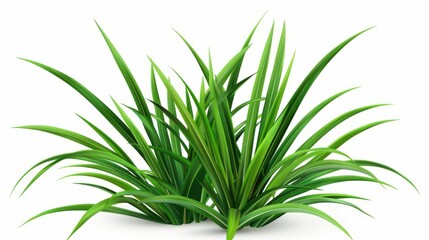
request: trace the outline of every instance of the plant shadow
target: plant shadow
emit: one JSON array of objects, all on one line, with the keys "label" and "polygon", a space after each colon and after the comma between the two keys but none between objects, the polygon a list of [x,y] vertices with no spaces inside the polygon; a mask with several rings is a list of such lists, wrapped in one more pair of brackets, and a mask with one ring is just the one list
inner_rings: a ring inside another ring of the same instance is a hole
[{"label": "plant shadow", "polygon": [[[107,221],[116,227],[121,228],[127,228],[139,231],[144,231],[148,230],[158,232],[171,232],[171,234],[177,234],[177,236],[198,236],[203,239],[208,238],[220,239],[224,238],[226,234],[226,230],[221,228],[211,221],[210,220],[206,220],[199,223],[195,223],[179,225],[173,225],[158,223],[136,218],[132,218],[125,216],[111,216]],[[251,237],[263,237],[274,232],[283,234],[286,234],[290,231],[301,229],[305,229],[307,225],[305,218],[293,217],[284,216],[266,226],[259,228],[246,227],[238,231],[236,235],[245,239]]]}]

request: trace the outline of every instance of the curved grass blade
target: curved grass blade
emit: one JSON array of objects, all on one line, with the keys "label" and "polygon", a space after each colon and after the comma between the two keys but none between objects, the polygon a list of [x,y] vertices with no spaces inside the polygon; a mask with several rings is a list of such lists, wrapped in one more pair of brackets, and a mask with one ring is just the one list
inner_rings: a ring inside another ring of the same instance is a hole
[{"label": "curved grass blade", "polygon": [[[62,168],[85,168],[93,170],[97,170],[108,174],[109,178],[111,175],[118,178],[119,180],[123,180],[129,183],[138,188],[143,189],[151,189],[146,181],[143,181],[132,173],[121,167],[116,164],[109,162],[101,160],[93,159],[87,159],[82,161],[90,162],[90,164],[86,163],[87,164],[79,164],[69,165]],[[146,174],[146,178],[148,178]],[[163,188],[159,188],[160,190]]]},{"label": "curved grass blade", "polygon": [[348,92],[357,88],[351,88],[344,91],[338,93],[325,100],[319,104],[310,111],[300,120],[286,137],[282,143],[278,150],[274,155],[272,159],[271,159],[267,168],[269,168],[277,162],[286,154],[290,147],[301,132],[307,125],[319,112],[333,101]]},{"label": "curved grass blade", "polygon": [[69,236],[68,239],[70,239],[75,232],[80,229],[80,227],[96,214],[110,208],[114,205],[121,203],[128,203],[131,201],[136,200],[124,197],[114,197],[116,198],[111,197],[113,198],[108,198],[97,203],[92,205],[85,213],[81,218]]},{"label": "curved grass blade", "polygon": [[374,217],[356,205],[352,203],[341,199],[325,197],[308,197],[310,198],[301,199],[296,201],[294,200],[293,200],[289,202],[299,203],[307,205],[309,205],[321,203],[332,203],[339,204],[351,207],[355,209],[368,216],[373,218]]},{"label": "curved grass blade", "polygon": [[[170,120],[170,124],[158,118],[154,115],[152,115],[152,119],[153,117],[158,123],[163,125],[169,130],[170,136],[173,140],[173,136],[176,140],[177,138],[177,143],[174,143],[176,141],[171,141],[174,145],[178,144],[178,146],[176,146],[174,151],[180,154],[181,154],[181,148],[183,148],[187,153],[189,152],[189,148],[188,146],[180,136],[180,131],[183,130],[178,127],[175,122],[179,121],[176,116],[174,122],[174,120]],[[158,108],[161,105],[156,105],[154,106]],[[163,111],[169,111],[165,109],[161,109]],[[171,116],[175,116],[170,111]]]},{"label": "curved grass blade", "polygon": [[[24,178],[25,177],[36,168],[46,163],[54,161],[58,159],[63,159],[67,158],[68,155],[72,153],[67,153],[65,154],[61,154],[50,157],[43,160],[39,162],[34,165],[23,174],[18,180],[15,184],[10,194],[11,195],[12,195],[18,185]],[[20,194],[22,195],[25,191],[25,190]]]},{"label": "curved grass blade", "polygon": [[15,128],[17,128],[35,130],[44,132],[59,136],[65,138],[82,145],[95,150],[107,151],[111,151],[111,150],[94,140],[90,138],[75,132],[60,128],[50,126],[40,125],[29,125],[27,126],[20,126]]},{"label": "curved grass blade", "polygon": [[[255,99],[244,102],[239,105],[231,111],[231,116],[235,116],[234,115],[245,107],[255,102],[260,102],[266,100],[266,98],[258,98],[260,99]],[[263,116],[262,113],[261,116]]]},{"label": "curved grass blade", "polygon": [[263,207],[256,210],[242,217],[238,228],[240,229],[248,225],[252,222],[268,216],[279,214],[283,214],[287,212],[296,212],[305,213],[317,216],[322,218],[329,222],[335,226],[351,238],[350,234],[346,230],[346,229],[335,220],[327,214],[322,211],[315,208],[303,204],[293,203],[284,203],[282,204],[275,204]]},{"label": "curved grass blade", "polygon": [[250,45],[241,49],[237,54],[233,56],[229,62],[223,67],[216,77],[218,87],[221,88],[224,84],[228,78],[233,72],[235,70],[238,63],[243,61],[243,59],[247,51],[250,47]]},{"label": "curved grass blade", "polygon": [[122,189],[123,190],[132,190],[137,189],[128,183],[118,178],[114,177],[104,174],[92,172],[79,172],[81,173],[76,173],[68,175],[65,176],[60,179],[62,179],[70,177],[78,177],[76,176],[83,177],[90,177],[98,179],[103,180],[112,184]]},{"label": "curved grass blade", "polygon": [[[221,94],[218,101],[221,103],[226,99],[230,99],[231,96],[235,95],[236,92],[249,80],[254,76],[257,74],[255,73],[254,73],[250,75],[234,85],[223,92]],[[229,106],[232,106],[230,103]],[[208,107],[208,104],[207,105]]]},{"label": "curved grass blade", "polygon": [[[153,129],[153,138],[159,141],[151,145],[157,146],[166,150],[167,151],[172,151],[172,146],[170,141],[170,137],[167,130],[166,126],[158,122],[157,124],[158,130],[157,134],[155,129]],[[179,174],[179,170],[180,166],[177,166],[175,162],[171,162],[170,155],[166,155],[163,153],[161,153],[160,159],[166,167],[167,171],[171,174],[172,181],[177,188],[179,188],[179,184],[181,184],[181,178]],[[161,100],[159,95],[158,88],[156,82],[155,73],[153,67],[151,67],[151,85],[153,101],[154,101],[161,105]],[[163,121],[165,121],[163,112],[157,108],[155,110],[155,115]],[[144,116],[139,116],[139,112],[134,111],[139,117],[143,122]],[[149,128],[149,126],[146,127]],[[159,151],[156,152],[159,153]]]},{"label": "curved grass blade", "polygon": [[352,159],[348,155],[340,151],[334,149],[326,148],[312,148],[314,149],[301,150],[294,153],[288,156],[279,162],[268,171],[268,172],[260,183],[260,186],[257,191],[259,192],[265,185],[269,179],[271,179],[268,185],[268,188],[279,186],[283,184],[284,180],[294,169],[308,160],[322,154],[332,154],[334,153],[347,158]]},{"label": "curved grass blade", "polygon": [[319,194],[314,194],[308,195],[301,197],[293,199],[292,201],[299,201],[308,199],[321,197],[322,198],[342,199],[352,199],[365,200],[369,200],[369,199],[361,197],[348,194],[336,193],[323,193]]},{"label": "curved grass blade", "polygon": [[374,108],[383,106],[387,106],[389,104],[374,104],[376,105],[371,105],[358,108],[355,109],[347,112],[339,116],[328,123],[311,136],[308,140],[303,143],[299,148],[299,150],[304,149],[310,148],[311,147],[315,144],[325,135],[330,131],[341,123],[355,115]]},{"label": "curved grass blade", "polygon": [[149,146],[150,148],[163,153],[173,158],[170,159],[173,159],[183,165],[187,167],[189,167],[191,163],[190,163],[189,159],[186,158],[181,156],[180,155],[175,153],[176,152],[166,150],[163,148],[153,146]]},{"label": "curved grass blade", "polygon": [[349,161],[333,160],[325,160],[321,161],[315,161],[307,164],[297,169],[289,174],[284,180],[285,183],[291,181],[295,178],[302,174],[306,174],[316,172],[320,172],[324,170],[331,170],[335,169],[348,170],[359,172],[369,176],[375,179],[377,179],[374,174],[373,174],[368,170],[364,168],[359,166],[352,161],[348,162]]},{"label": "curved grass blade", "polygon": [[[46,215],[55,213],[71,211],[87,211],[95,204],[75,204],[77,205],[72,205],[55,208],[42,212],[24,222],[21,226],[24,225],[33,220]],[[103,212],[107,212],[112,213],[129,216],[143,219],[156,222],[163,223],[158,220],[159,219],[152,218],[144,214],[126,209],[121,208],[117,207],[107,207],[103,209]]]},{"label": "curved grass blade", "polygon": [[291,72],[295,57],[296,52],[294,52],[290,61],[288,67],[281,83],[278,90],[275,98],[271,105],[267,120],[267,126],[272,126],[274,123],[277,117],[279,108],[282,101]]},{"label": "curved grass blade", "polygon": [[209,70],[205,63],[204,62],[192,46],[178,31],[174,30],[187,46],[193,55],[197,62],[200,67],[201,70],[206,80],[208,81],[209,77]]},{"label": "curved grass blade", "polygon": [[136,105],[138,109],[142,114],[146,116],[150,116],[150,113],[144,97],[139,86],[138,85],[134,77],[128,67],[119,53],[105,33],[96,21],[96,24],[101,33],[111,52],[117,65],[119,68],[125,80],[134,99]]},{"label": "curved grass blade", "polygon": [[[205,216],[221,227],[225,229],[227,228],[226,219],[212,208],[197,201],[193,199],[182,196],[174,195],[165,195],[161,196],[157,196],[145,198],[140,201],[146,203],[167,203],[176,204],[182,206],[191,210],[199,213]],[[116,194],[119,196],[126,195],[131,195],[135,196],[141,194],[137,191],[126,191],[122,192]]]},{"label": "curved grass blade", "polygon": [[134,137],[132,136],[131,132],[118,116],[97,97],[91,92],[81,84],[69,76],[55,69],[41,63],[27,59],[19,58],[20,59],[26,61],[35,65],[49,72],[57,77],[66,83],[73,88],[78,92],[92,104],[112,125],[129,143],[134,143],[135,141]]},{"label": "curved grass blade", "polygon": [[[338,148],[346,142],[357,135],[365,131],[381,124],[388,123],[388,122],[397,121],[394,119],[390,119],[392,120],[383,120],[370,123],[350,131],[337,139],[327,147],[330,148],[336,149]],[[313,160],[316,161],[326,158],[329,155],[323,154]]]},{"label": "curved grass blade", "polygon": [[108,193],[112,195],[116,193],[116,192],[106,187],[100,185],[88,183],[84,183],[80,182],[78,183],[74,183],[74,184],[86,186],[95,188],[103,191]]},{"label": "curved grass blade", "polygon": [[[237,62],[235,68],[231,74],[230,79],[229,79],[226,91],[230,91],[232,92],[231,93],[228,97],[229,106],[232,106],[234,98],[235,92],[235,91],[231,91],[236,85],[239,77],[242,65],[244,59],[244,55],[241,60]],[[262,20],[264,16],[262,16],[257,23],[248,36],[244,44],[243,44],[242,48],[244,48],[248,47],[253,36],[258,26]]]},{"label": "curved grass blade", "polygon": [[36,180],[47,171],[55,165],[62,161],[66,159],[79,159],[87,161],[94,161],[93,159],[97,160],[102,159],[117,163],[127,168],[131,171],[142,180],[139,182],[143,184],[147,182],[142,175],[143,173],[133,165],[116,155],[112,153],[102,151],[92,150],[85,150],[63,154],[57,155],[46,159],[36,164],[25,173],[18,181],[15,185],[12,191],[13,191],[26,175],[37,167],[46,163],[50,163],[46,166],[35,175],[22,192],[21,195],[23,195]]},{"label": "curved grass blade", "polygon": [[369,28],[350,37],[346,40],[341,43],[322,58],[319,62],[310,72],[298,88],[294,93],[292,97],[283,111],[278,121],[281,121],[281,125],[274,138],[266,155],[266,159],[271,159],[281,142],[288,128],[300,105],[308,91],[312,85],[319,75],[332,59],[348,44],[354,39],[363,33],[369,30]]},{"label": "curved grass blade", "polygon": [[166,171],[162,171],[159,163],[150,148],[148,144],[144,138],[141,133],[132,121],[120,106],[112,99],[116,107],[117,108],[128,127],[136,140],[136,143],[142,154],[142,156],[151,169],[159,176],[165,177],[166,180],[167,178],[166,174],[165,176]]},{"label": "curved grass blade", "polygon": [[[258,115],[259,107],[259,102],[254,102],[249,105],[248,113],[246,119],[246,127],[244,133],[243,143],[242,147],[241,162],[239,169],[239,175],[238,182],[243,181],[249,164],[252,156],[253,151],[253,147],[256,129],[256,124]],[[254,85],[251,96],[251,100],[260,98],[261,97],[268,65],[274,29],[274,22],[266,42],[259,65]]]},{"label": "curved grass blade", "polygon": [[[52,167],[62,160],[63,159],[57,159],[53,161],[38,172],[27,185],[24,189],[20,195],[21,196],[28,190],[37,179]],[[22,178],[18,181],[17,185],[19,182]],[[26,175],[28,173],[27,171]],[[16,188],[16,185],[15,186]]]},{"label": "curved grass blade", "polygon": [[[298,196],[309,191],[310,188],[317,188],[333,184],[344,182],[354,181],[369,182],[377,183],[385,185],[392,187],[392,186],[382,181],[375,179],[371,177],[351,175],[342,175],[338,176],[334,176],[322,178],[314,180],[314,179],[307,181],[297,181],[293,184],[301,184],[308,187],[309,189],[302,188],[290,189],[286,189],[280,193],[275,197],[271,200],[270,200],[268,204],[275,204],[282,203],[287,200],[294,197]],[[253,224],[256,227],[261,227],[266,225],[272,222],[282,215],[276,215],[278,216],[273,216],[262,219],[258,222]],[[333,172],[332,171],[328,171],[325,174]]]},{"label": "curved grass blade", "polygon": [[103,139],[114,151],[116,153],[121,157],[123,158],[134,165],[133,161],[131,159],[125,152],[113,139],[100,129],[92,123],[83,117],[79,115],[77,116],[80,118],[94,130],[99,136],[103,138]]},{"label": "curved grass blade", "polygon": [[353,160],[354,162],[360,166],[365,166],[381,168],[389,171],[394,173],[402,178],[406,181],[418,192],[420,192],[419,191],[413,182],[410,180],[404,175],[398,171],[388,166],[377,162],[366,160]]},{"label": "curved grass blade", "polygon": [[[313,180],[307,182],[303,181],[295,183],[301,185],[306,186],[310,189],[311,188],[318,188],[329,185],[344,182],[354,181],[367,182],[380,183],[390,186],[390,185],[386,183],[371,177],[352,175],[342,175],[338,176],[334,176],[321,178]],[[274,198],[268,203],[270,204],[281,203],[289,199],[297,196],[309,191],[308,189],[303,188],[301,189],[286,189],[280,193]]]},{"label": "curved grass blade", "polygon": [[310,205],[320,203],[333,203],[345,205],[353,208],[363,213],[368,216],[373,218],[374,217],[364,211],[359,207],[351,202],[345,201],[342,199],[351,199],[366,200],[370,200],[368,199],[352,195],[345,194],[329,193],[325,193],[323,194],[314,194],[308,195],[291,200],[290,202],[299,203],[307,205]]},{"label": "curved grass blade", "polygon": [[283,24],[281,35],[278,46],[273,68],[266,95],[266,100],[264,103],[262,114],[261,122],[258,136],[257,145],[259,145],[262,140],[265,136],[271,126],[268,122],[270,117],[269,113],[276,97],[279,86],[283,68],[284,60],[285,49],[286,33],[286,27],[284,22]]},{"label": "curved grass blade", "polygon": [[321,189],[309,187],[305,185],[285,184],[287,185],[284,185],[273,188],[268,189],[259,194],[255,197],[250,200],[247,204],[242,211],[244,215],[258,208],[262,205],[262,206],[265,205],[268,199],[273,196],[273,194],[279,190],[284,189],[302,189],[307,191],[314,190],[319,190]]}]

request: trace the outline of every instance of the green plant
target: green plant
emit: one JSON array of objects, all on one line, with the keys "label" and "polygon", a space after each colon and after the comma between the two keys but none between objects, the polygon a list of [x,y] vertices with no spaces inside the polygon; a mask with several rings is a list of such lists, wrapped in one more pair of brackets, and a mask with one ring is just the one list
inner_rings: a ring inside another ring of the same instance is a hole
[{"label": "green plant", "polygon": [[[25,126],[20,128],[42,131],[65,138],[85,146],[86,150],[56,155],[37,163],[18,180],[17,186],[25,176],[37,168],[41,168],[24,188],[23,193],[42,175],[55,165],[67,160],[79,160],[66,167],[87,168],[88,172],[79,172],[65,177],[87,177],[102,180],[109,185],[104,186],[86,182],[80,184],[107,192],[111,196],[95,204],[80,204],[56,208],[40,213],[27,221],[52,213],[67,211],[86,211],[72,232],[70,237],[90,218],[101,211],[131,216],[156,222],[179,225],[209,219],[222,228],[227,229],[227,239],[233,239],[236,231],[246,226],[263,227],[288,212],[300,212],[316,215],[328,221],[349,235],[340,224],[327,214],[309,205],[325,202],[347,205],[363,212],[360,208],[345,199],[365,199],[360,197],[341,193],[313,193],[320,188],[330,184],[349,181],[364,181],[390,186],[376,177],[367,167],[381,168],[397,174],[414,186],[410,180],[392,168],[373,161],[353,159],[337,149],[351,138],[371,128],[392,120],[373,122],[352,130],[338,138],[326,147],[315,147],[319,140],[338,125],[357,114],[384,105],[380,104],[365,106],[349,111],[335,118],[317,131],[295,150],[291,149],[292,144],[311,120],[325,107],[354,88],[333,95],[316,106],[292,127],[291,123],[300,105],[311,86],[321,72],[336,54],[351,41],[367,30],[355,34],[330,51],[310,72],[290,98],[284,108],[280,108],[295,57],[284,68],[285,48],[285,26],[283,26],[270,75],[268,67],[272,50],[274,23],[268,36],[256,74],[239,79],[243,61],[258,23],[247,38],[241,50],[215,75],[210,56],[208,63],[204,62],[190,44],[179,34],[195,58],[203,75],[199,93],[195,93],[176,71],[177,78],[181,80],[186,90],[183,98],[176,90],[168,78],[152,59],[150,80],[153,100],[146,100],[128,67],[103,30],[99,28],[127,84],[135,102],[135,107],[118,105],[112,98],[119,115],[81,84],[69,76],[49,66],[27,59],[23,59],[53,74],[73,88],[89,101],[132,146],[151,170],[139,169],[135,163],[138,159],[131,159],[118,143],[102,130],[83,117],[78,116],[104,140],[105,145],[76,132],[49,126]],[[239,104],[234,103],[234,97],[241,87],[255,76],[250,100]],[[166,106],[162,102],[157,86],[159,79],[167,91]],[[247,114],[245,120],[238,123],[232,119],[236,113],[246,110]],[[140,122],[132,121],[128,113],[134,113]],[[338,174],[339,170],[349,170],[356,174]],[[123,203],[130,205],[133,209],[114,206]],[[267,83],[267,91],[262,91]]]}]

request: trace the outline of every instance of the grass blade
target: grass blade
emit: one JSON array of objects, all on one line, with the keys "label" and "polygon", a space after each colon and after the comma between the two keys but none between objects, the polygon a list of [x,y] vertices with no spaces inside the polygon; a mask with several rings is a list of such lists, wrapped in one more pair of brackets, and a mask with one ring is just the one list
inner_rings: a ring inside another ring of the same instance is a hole
[{"label": "grass blade", "polygon": [[351,238],[350,234],[346,230],[346,229],[342,226],[335,220],[331,217],[325,213],[317,209],[303,204],[293,203],[285,203],[281,204],[275,204],[263,207],[256,210],[246,215],[241,218],[239,228],[242,228],[248,225],[252,222],[270,215],[281,214],[288,212],[296,212],[305,213],[317,216],[322,218],[329,222],[335,226]]},{"label": "grass blade", "polygon": [[92,149],[96,150],[107,151],[111,151],[111,150],[99,143],[92,139],[78,133],[64,129],[50,126],[38,125],[31,125],[27,126],[20,126],[15,128],[17,128],[35,130],[45,132],[65,138]]},{"label": "grass blade", "polygon": [[123,59],[108,37],[96,21],[96,24],[100,31],[112,54],[116,63],[120,70],[125,80],[134,99],[136,105],[138,109],[142,114],[146,116],[150,116],[150,113],[144,97],[134,77]]},{"label": "grass blade", "polygon": [[28,62],[33,64],[49,72],[57,77],[66,83],[73,88],[78,92],[85,98],[103,115],[122,136],[130,143],[134,143],[135,141],[130,131],[114,112],[97,97],[91,92],[81,84],[69,76],[55,69],[41,63],[34,61],[28,59],[20,58],[21,59]]},{"label": "grass blade", "polygon": [[[246,120],[246,128],[244,132],[244,136],[242,150],[241,160],[242,164],[240,165],[239,174],[240,176],[239,181],[242,181],[246,172],[252,156],[253,150],[253,146],[256,128],[256,124],[258,115],[259,107],[259,102],[254,102],[249,105],[248,113]],[[268,65],[271,47],[272,40],[274,29],[274,23],[269,35],[264,48],[256,77],[254,86],[252,91],[251,100],[260,98],[262,93],[263,88]]]}]

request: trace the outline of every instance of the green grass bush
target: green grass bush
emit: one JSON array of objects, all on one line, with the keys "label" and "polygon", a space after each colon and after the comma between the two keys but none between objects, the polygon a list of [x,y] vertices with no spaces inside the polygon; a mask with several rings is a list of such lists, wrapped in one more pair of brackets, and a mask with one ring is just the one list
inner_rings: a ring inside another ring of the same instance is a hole
[{"label": "green grass bush", "polygon": [[[180,94],[157,64],[150,58],[151,75],[143,84],[151,86],[152,96],[150,100],[146,99],[133,75],[121,56],[103,30],[99,28],[128,86],[134,100],[133,105],[121,105],[112,99],[115,111],[75,79],[51,67],[35,61],[23,59],[47,71],[66,83],[90,102],[98,111],[123,137],[142,158],[132,159],[121,147],[122,139],[114,139],[96,125],[83,117],[78,116],[103,139],[102,143],[76,132],[50,126],[33,125],[20,128],[42,131],[68,139],[82,145],[84,150],[56,155],[39,162],[24,174],[17,184],[27,175],[34,175],[24,189],[23,193],[40,177],[54,166],[66,162],[68,167],[82,170],[66,177],[86,177],[101,180],[107,184],[100,185],[87,181],[80,184],[106,192],[109,196],[95,204],[79,204],[50,209],[35,216],[28,221],[48,214],[67,211],[85,211],[70,236],[99,211],[120,214],[156,222],[177,225],[209,219],[227,232],[227,239],[233,239],[236,231],[245,227],[264,227],[288,212],[299,212],[315,215],[328,221],[349,236],[345,228],[327,214],[310,205],[318,203],[330,203],[346,205],[363,212],[359,207],[347,200],[364,198],[343,193],[325,193],[321,188],[331,184],[353,181],[364,181],[390,186],[376,177],[367,167],[381,168],[393,172],[412,184],[407,178],[392,168],[377,162],[352,158],[338,148],[356,135],[390,120],[372,122],[351,130],[324,147],[316,147],[318,141],[337,126],[355,115],[385,105],[379,104],[365,106],[351,110],[335,118],[315,132],[296,149],[290,148],[296,139],[317,114],[334,101],[355,88],[342,91],[319,103],[295,124],[291,124],[306,94],[324,68],[344,47],[366,30],[353,35],[326,54],[308,74],[291,96],[284,96],[295,57],[285,62],[285,26],[283,25],[277,47],[273,46],[274,23],[267,38],[256,74],[242,77],[241,68],[258,23],[252,31],[239,51],[216,73],[213,68],[211,58],[204,62],[191,45],[179,34],[196,60],[202,75],[199,92],[193,92],[186,81],[176,72],[175,78],[181,80],[185,89],[184,94]],[[240,89],[246,82],[254,82],[248,102],[234,102],[236,94],[247,94]],[[234,121],[234,115],[241,111],[246,116],[243,122]],[[135,164],[143,160],[150,169],[141,169]],[[160,82],[167,92],[166,96],[159,96]],[[287,101],[285,107],[280,107],[283,101]]]}]

